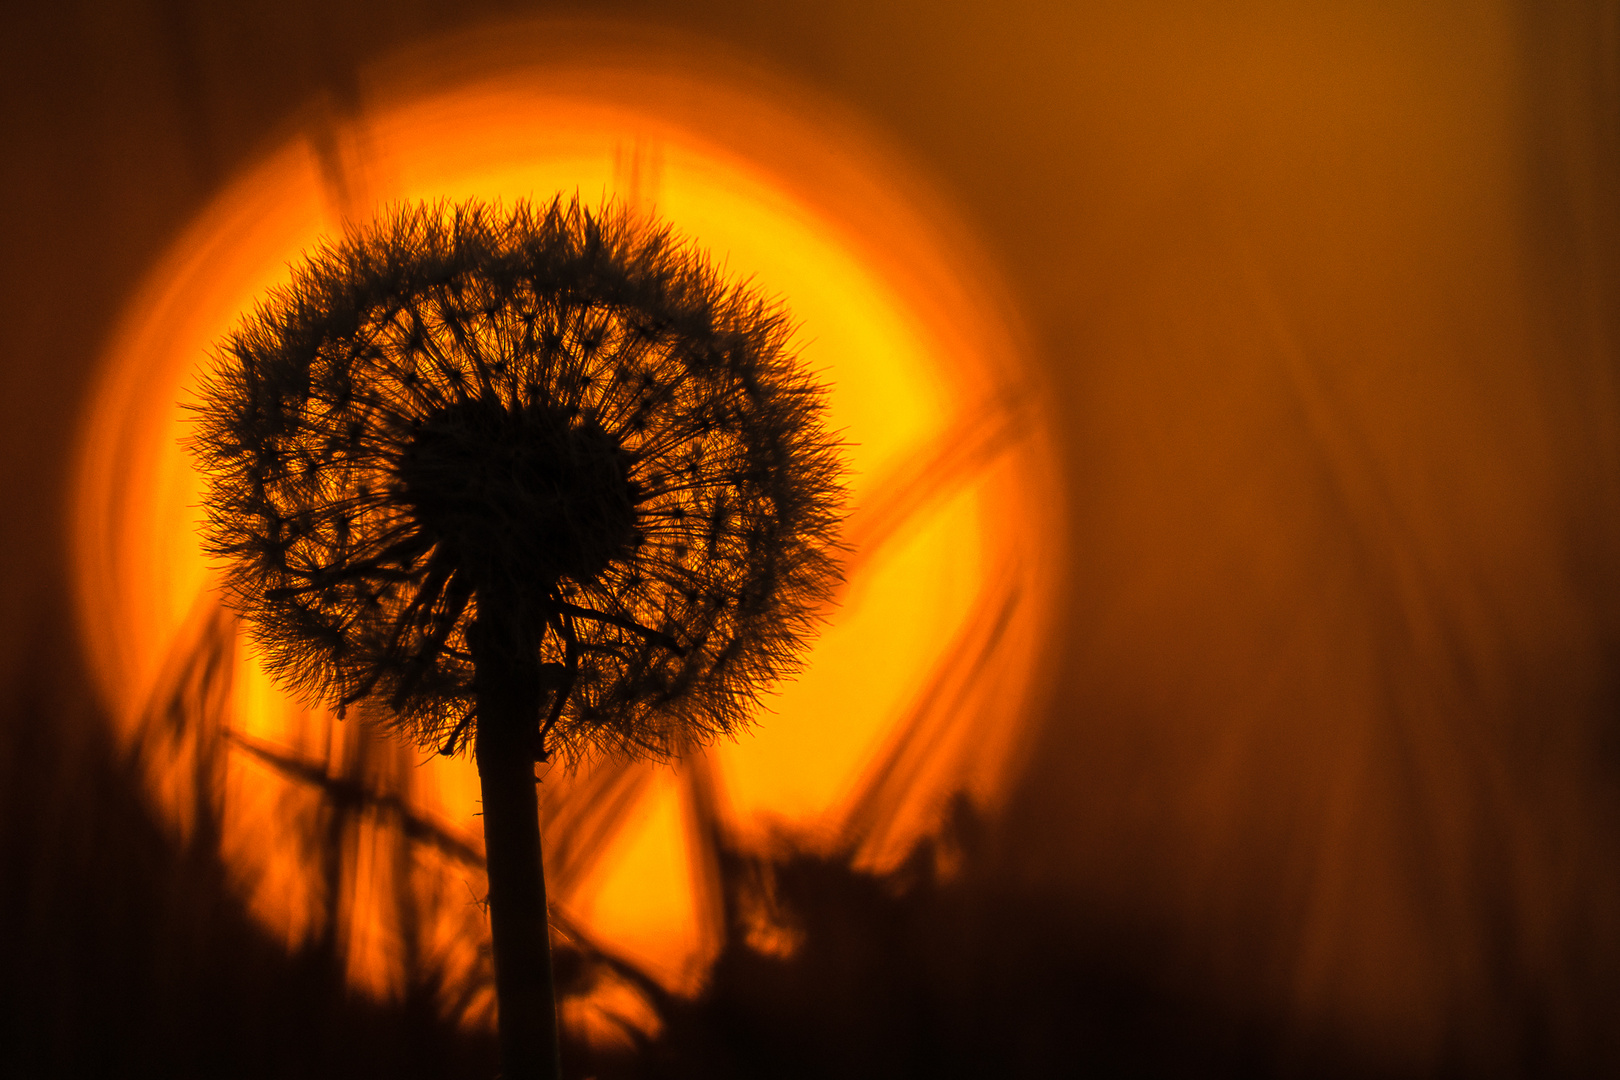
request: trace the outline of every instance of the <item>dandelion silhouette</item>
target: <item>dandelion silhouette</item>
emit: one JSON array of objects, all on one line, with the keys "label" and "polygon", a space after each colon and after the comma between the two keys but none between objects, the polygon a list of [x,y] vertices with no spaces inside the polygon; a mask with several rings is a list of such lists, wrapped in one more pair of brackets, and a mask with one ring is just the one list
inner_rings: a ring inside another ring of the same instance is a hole
[{"label": "dandelion silhouette", "polygon": [[541,210],[520,202],[509,213],[474,202],[400,209],[342,243],[322,248],[224,342],[201,390],[193,450],[207,479],[206,548],[225,563],[227,600],[243,617],[272,674],[308,699],[352,710],[449,755],[472,747],[481,778],[504,1077],[556,1075],[556,1034],[533,762],[605,751],[663,758],[740,730],[764,686],[791,671],[835,583],[840,462],[821,424],[822,390],[794,363],[783,309],[721,279],[701,254],[649,220],[556,199]]}]

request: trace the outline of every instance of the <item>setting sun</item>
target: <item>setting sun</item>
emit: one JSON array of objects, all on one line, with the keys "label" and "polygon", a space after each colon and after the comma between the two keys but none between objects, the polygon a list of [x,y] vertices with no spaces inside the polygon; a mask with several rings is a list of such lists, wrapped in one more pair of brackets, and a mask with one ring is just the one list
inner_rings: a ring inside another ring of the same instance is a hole
[{"label": "setting sun", "polygon": [[[185,450],[192,388],[216,345],[303,254],[388,205],[434,200],[614,200],[663,220],[707,250],[725,272],[789,306],[802,361],[832,388],[829,417],[851,464],[848,580],[799,678],[774,690],[751,732],[694,760],[664,766],[601,761],[543,774],[542,811],[554,922],[677,993],[697,990],[723,930],[713,905],[712,828],[739,847],[847,845],[864,867],[890,866],[934,826],[944,797],[961,789],[993,805],[1016,761],[1020,718],[1035,687],[1058,563],[1056,484],[1015,326],[993,283],[967,272],[973,253],[919,184],[834,114],[757,74],[714,65],[702,76],[647,52],[425,80],[376,70],[356,112],[318,116],[227,186],[154,268],[106,352],[100,389],[83,435],[76,539],[82,621],[103,689],[169,823],[186,836],[213,805],[221,848],[250,909],[292,948],[325,940],[344,951],[353,983],[383,997],[399,993],[406,950],[464,974],[483,964],[478,777],[470,759],[430,756],[295,701],[273,684],[218,602],[217,573],[200,551],[201,483]],[[618,983],[564,1014],[573,1025],[650,1025]],[[487,1019],[489,1002],[463,1002],[468,1019]],[[417,922],[408,936],[399,921],[403,903]]]}]

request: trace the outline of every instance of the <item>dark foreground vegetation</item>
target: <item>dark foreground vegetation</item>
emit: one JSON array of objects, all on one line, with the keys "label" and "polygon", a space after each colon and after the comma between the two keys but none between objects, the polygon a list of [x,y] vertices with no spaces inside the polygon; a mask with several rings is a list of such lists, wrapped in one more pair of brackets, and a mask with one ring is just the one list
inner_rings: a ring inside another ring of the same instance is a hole
[{"label": "dark foreground vegetation", "polygon": [[[960,802],[939,842],[922,845],[895,873],[880,878],[851,869],[848,859],[784,851],[767,859],[720,851],[729,934],[705,992],[695,1000],[669,998],[644,981],[664,1024],[659,1038],[614,1055],[566,1041],[564,1074],[604,1079],[1040,1076],[1158,1077],[1377,1076],[1377,1065],[1342,1047],[1301,1038],[1279,1021],[1230,1006],[1193,983],[1154,927],[1094,919],[1066,904],[1019,894],[998,883],[996,830]],[[228,888],[206,821],[182,848],[155,825],[88,698],[45,688],[63,682],[36,676],[0,712],[0,926],[0,1075],[19,1078],[64,1076],[489,1078],[497,1071],[494,1033],[469,1033],[441,1015],[441,988],[432,971],[419,972],[403,1001],[380,1006],[346,987],[342,957],[328,944],[290,955],[255,925]],[[561,950],[558,956],[559,991],[578,993],[597,957]],[[751,946],[765,904],[766,916],[797,943],[789,955]],[[47,671],[65,636],[61,627],[42,628],[32,670]],[[1527,1074],[1558,1063],[1521,1061]],[[1470,1075],[1464,1059],[1450,1072]]]}]

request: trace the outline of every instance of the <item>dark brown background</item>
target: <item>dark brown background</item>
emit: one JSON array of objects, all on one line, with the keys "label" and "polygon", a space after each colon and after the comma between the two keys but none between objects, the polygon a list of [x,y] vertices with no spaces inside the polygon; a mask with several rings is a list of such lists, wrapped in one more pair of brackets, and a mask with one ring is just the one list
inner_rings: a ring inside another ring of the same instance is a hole
[{"label": "dark brown background", "polygon": [[998,261],[1050,373],[1065,456],[1073,561],[1058,685],[1008,815],[960,823],[968,867],[953,881],[870,882],[832,860],[798,859],[779,868],[809,940],[791,965],[727,953],[707,997],[670,1013],[665,1041],[619,1061],[569,1050],[577,1075],[1604,1075],[1620,1064],[1620,717],[1616,716],[1620,446],[1620,10],[1610,3],[1347,3],[1251,5],[1084,3],[529,4],[86,2],[6,6],[0,21],[0,983],[0,1074],[491,1075],[490,1045],[437,1023],[421,999],[388,1009],[347,997],[329,956],[284,956],[246,922],[205,845],[178,851],[151,825],[106,737],[76,644],[63,551],[71,446],[98,350],[141,273],[225,181],[316,105],[344,107],[360,66],[411,42],[498,18],[609,13],[715,40],[853,108],[939,184]]}]

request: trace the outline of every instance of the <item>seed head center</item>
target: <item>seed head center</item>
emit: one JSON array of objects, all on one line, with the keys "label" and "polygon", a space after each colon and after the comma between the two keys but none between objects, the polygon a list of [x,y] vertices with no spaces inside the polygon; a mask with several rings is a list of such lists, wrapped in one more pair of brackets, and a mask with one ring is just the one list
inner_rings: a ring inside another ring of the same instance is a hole
[{"label": "seed head center", "polygon": [[450,405],[421,421],[397,463],[404,496],[421,528],[444,549],[458,570],[468,574],[476,587],[501,587],[510,582],[528,582],[545,588],[562,578],[583,583],[597,578],[614,561],[632,552],[639,535],[630,454],[594,420],[547,405],[509,406],[497,400],[479,398]]}]

